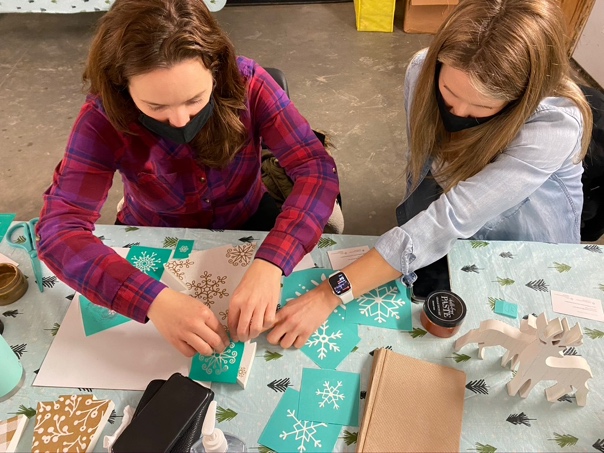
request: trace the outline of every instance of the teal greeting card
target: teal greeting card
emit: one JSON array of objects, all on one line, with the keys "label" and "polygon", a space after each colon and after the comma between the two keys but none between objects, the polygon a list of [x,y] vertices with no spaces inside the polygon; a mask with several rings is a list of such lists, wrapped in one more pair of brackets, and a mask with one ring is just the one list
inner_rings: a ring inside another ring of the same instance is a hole
[{"label": "teal greeting card", "polygon": [[401,295],[394,281],[364,294],[346,305],[346,322],[398,330],[405,331],[412,331],[411,301],[407,293]]},{"label": "teal greeting card", "polygon": [[158,280],[160,280],[164,270],[164,264],[168,262],[172,253],[172,249],[163,249],[138,246],[132,246],[130,249],[126,258],[131,264],[142,272]]},{"label": "teal greeting card", "polygon": [[321,370],[305,368],[302,375],[299,404],[299,414],[302,419],[349,426],[359,427],[360,375],[356,373],[344,372],[332,370]]},{"label": "teal greeting card", "polygon": [[16,216],[16,214],[12,213],[3,213],[1,214],[0,215],[0,242],[2,241],[8,230],[12,222]]},{"label": "teal greeting card", "polygon": [[189,377],[194,380],[201,381],[232,383],[236,383],[242,359],[244,347],[244,342],[231,342],[228,348],[221,353],[215,353],[209,356],[203,356],[196,354],[192,359]]},{"label": "teal greeting card", "polygon": [[175,248],[173,256],[174,259],[183,259],[188,258],[193,250],[194,242],[193,240],[179,240]]},{"label": "teal greeting card", "polygon": [[93,303],[82,295],[79,295],[79,300],[85,335],[89,336],[122,324],[131,321],[131,319],[105,307],[100,306]]},{"label": "teal greeting card", "polygon": [[310,336],[306,343],[300,350],[320,367],[326,369],[335,369],[351,352],[354,347],[359,343],[360,339],[358,332],[358,325],[354,324],[348,324],[336,313],[332,313],[328,319]]},{"label": "teal greeting card", "polygon": [[341,426],[322,422],[308,421],[301,418],[298,414],[298,409],[300,393],[292,388],[288,388],[282,397],[257,442],[276,452],[333,452],[341,429]]}]

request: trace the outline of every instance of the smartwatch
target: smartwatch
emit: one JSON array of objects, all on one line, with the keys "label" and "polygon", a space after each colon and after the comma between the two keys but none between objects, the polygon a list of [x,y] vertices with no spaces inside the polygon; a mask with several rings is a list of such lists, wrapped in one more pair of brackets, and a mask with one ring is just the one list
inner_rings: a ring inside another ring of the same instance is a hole
[{"label": "smartwatch", "polygon": [[354,300],[351,283],[343,272],[338,271],[328,276],[328,281],[334,295],[336,295],[344,305]]}]

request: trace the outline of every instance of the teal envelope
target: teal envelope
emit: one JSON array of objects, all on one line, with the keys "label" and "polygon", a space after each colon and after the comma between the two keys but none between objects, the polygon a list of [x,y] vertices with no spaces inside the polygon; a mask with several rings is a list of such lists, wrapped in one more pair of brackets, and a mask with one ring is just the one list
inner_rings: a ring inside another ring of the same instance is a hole
[{"label": "teal envelope", "polygon": [[244,342],[231,342],[228,348],[221,353],[215,353],[209,356],[202,356],[198,353],[193,357],[189,374],[190,378],[197,381],[232,383],[236,383],[243,354],[244,346]]},{"label": "teal envelope", "polygon": [[298,414],[299,397],[301,393],[289,387],[280,400],[258,440],[258,443],[276,452],[333,452],[342,426],[321,422],[314,422],[301,419]]}]

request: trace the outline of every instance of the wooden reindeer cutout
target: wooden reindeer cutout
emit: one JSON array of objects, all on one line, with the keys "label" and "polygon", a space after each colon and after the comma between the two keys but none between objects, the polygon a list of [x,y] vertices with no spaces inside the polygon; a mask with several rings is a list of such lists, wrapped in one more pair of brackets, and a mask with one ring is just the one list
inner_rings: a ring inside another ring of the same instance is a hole
[{"label": "wooden reindeer cutout", "polygon": [[477,343],[479,348],[478,355],[483,360],[485,347],[494,346],[502,346],[507,350],[502,359],[501,366],[506,367],[509,363],[512,370],[517,370],[516,376],[506,385],[510,396],[518,394],[525,399],[539,381],[553,380],[557,383],[545,390],[547,401],[553,402],[563,395],[576,390],[575,396],[578,406],[585,406],[589,389],[586,381],[592,377],[591,370],[586,360],[581,357],[563,355],[564,349],[570,346],[580,346],[583,342],[583,331],[578,323],[571,328],[566,318],[548,321],[544,312],[543,313],[536,318],[530,314],[527,319],[522,321],[519,329],[497,320],[487,320],[482,322],[478,329],[473,329],[455,341],[454,350],[458,351],[468,343]]}]

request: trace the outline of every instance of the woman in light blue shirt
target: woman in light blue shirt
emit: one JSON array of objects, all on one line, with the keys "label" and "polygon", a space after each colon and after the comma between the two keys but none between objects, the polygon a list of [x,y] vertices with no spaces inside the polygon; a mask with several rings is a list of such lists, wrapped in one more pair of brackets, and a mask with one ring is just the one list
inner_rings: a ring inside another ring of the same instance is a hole
[{"label": "woman in light blue shirt", "polygon": [[[409,152],[407,166],[407,197],[397,211],[400,226],[385,233],[365,256],[343,269],[345,284],[339,275],[341,289],[350,286],[354,298],[390,280],[401,278],[409,285],[416,279],[415,272],[445,256],[459,237],[489,240],[516,240],[575,243],[580,241],[579,231],[582,206],[581,163],[591,136],[591,111],[579,88],[570,78],[562,12],[556,0],[462,0],[437,33],[430,47],[414,56],[407,70],[405,88]],[[268,337],[270,343],[300,347],[342,300],[350,297],[350,293],[337,297],[328,281],[290,303],[277,314],[277,323]]]}]

